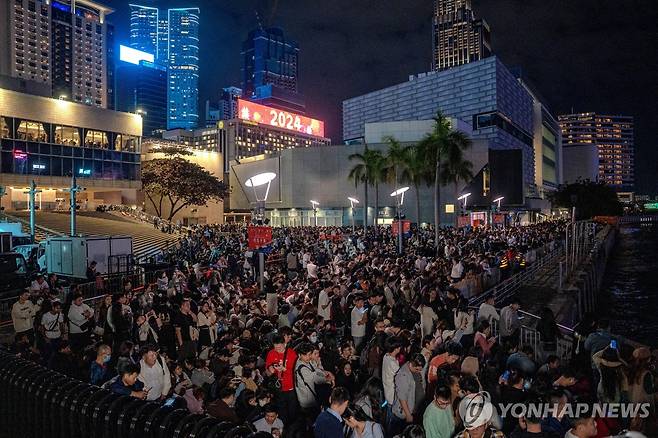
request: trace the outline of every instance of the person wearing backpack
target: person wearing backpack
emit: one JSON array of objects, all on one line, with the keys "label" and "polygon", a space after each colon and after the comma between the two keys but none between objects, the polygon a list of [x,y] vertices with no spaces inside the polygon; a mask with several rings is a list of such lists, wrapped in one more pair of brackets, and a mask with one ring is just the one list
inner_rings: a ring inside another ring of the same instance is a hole
[{"label": "person wearing backpack", "polygon": [[334,383],[334,378],[332,374],[317,367],[312,363],[311,358],[314,348],[312,344],[304,342],[297,347],[297,351],[298,359],[295,365],[295,390],[303,415],[308,419],[314,419],[320,412],[320,400],[316,386],[325,383]]}]

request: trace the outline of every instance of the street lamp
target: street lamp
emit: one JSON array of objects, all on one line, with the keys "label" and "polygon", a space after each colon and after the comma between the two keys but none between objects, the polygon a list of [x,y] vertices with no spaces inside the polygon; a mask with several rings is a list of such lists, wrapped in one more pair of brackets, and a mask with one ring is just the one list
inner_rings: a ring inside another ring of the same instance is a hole
[{"label": "street lamp", "polygon": [[[264,219],[265,209],[265,203],[269,194],[271,183],[272,180],[276,178],[276,173],[270,172],[266,172],[250,177],[245,183],[245,187],[252,187],[256,201],[256,218],[261,221]],[[255,188],[267,185],[264,196],[259,196],[258,192]]]},{"label": "street lamp", "polygon": [[501,196],[493,200],[493,203],[497,203],[497,208],[500,212],[501,202],[504,198],[504,196]]},{"label": "street lamp", "polygon": [[315,227],[317,227],[317,207],[319,204],[319,202],[314,200],[310,200],[310,202],[312,205],[314,216]]},{"label": "street lamp", "polygon": [[401,216],[402,208],[404,200],[404,194],[409,190],[408,186],[397,189],[389,195],[396,198],[397,204],[398,231],[398,250],[401,255],[403,252],[403,244],[402,227]]},{"label": "street lamp", "polygon": [[354,205],[359,203],[359,200],[354,197],[348,197],[349,202],[350,200],[351,210],[351,214],[352,230],[353,234],[355,232],[355,228],[354,209]]}]

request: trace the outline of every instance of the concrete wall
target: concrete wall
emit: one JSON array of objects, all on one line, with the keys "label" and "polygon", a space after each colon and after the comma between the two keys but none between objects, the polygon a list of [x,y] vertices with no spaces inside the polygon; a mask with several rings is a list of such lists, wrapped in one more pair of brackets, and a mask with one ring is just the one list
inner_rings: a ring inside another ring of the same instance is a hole
[{"label": "concrete wall", "polygon": [[573,183],[580,179],[583,180],[588,179],[592,181],[597,181],[599,168],[598,163],[598,153],[597,146],[592,144],[585,144],[581,145],[572,145],[563,147],[562,151],[563,155],[563,183]]},{"label": "concrete wall", "polygon": [[109,110],[62,100],[24,94],[0,88],[0,115],[49,123],[127,134],[137,136],[142,136],[142,119],[140,115]]},{"label": "concrete wall", "polygon": [[[205,223],[220,224],[224,222],[224,209],[223,202],[211,201],[205,205],[187,207],[178,212],[173,218],[174,223],[179,221],[189,224]],[[182,156],[187,160],[198,164],[206,170],[213,174],[221,180],[223,180],[223,164],[222,155],[217,152],[205,151],[189,149],[194,155]],[[152,143],[146,143],[142,146],[147,150],[142,153],[142,161],[146,161],[161,158],[165,158],[165,154],[149,152]],[[155,210],[151,202],[142,194],[140,197],[143,203],[145,211],[151,214],[155,214]],[[167,215],[169,211],[169,203],[166,199],[163,203],[163,214]]]},{"label": "concrete wall", "polygon": [[[232,166],[230,174],[230,184],[233,189],[230,202],[233,209],[252,209],[255,201],[253,190],[244,186],[244,182],[251,176],[267,171],[277,173],[277,178],[272,182],[266,206],[269,209],[286,209],[311,210],[310,199],[317,200],[320,204],[320,209],[337,209],[350,210],[350,203],[347,197],[352,196],[360,200],[359,208],[355,215],[358,222],[362,223],[365,189],[361,183],[357,188],[348,178],[349,172],[356,162],[348,160],[351,154],[364,152],[364,145],[348,145],[284,150],[279,156]],[[405,195],[404,210],[407,217],[415,222],[433,222],[433,188],[422,185],[418,191],[412,187]],[[478,172],[487,162],[487,142],[475,140],[472,148],[467,154],[467,158],[473,162],[474,173]],[[454,223],[454,214],[445,214],[445,204],[454,204],[455,187],[446,187],[441,189],[441,199],[442,223],[449,224]],[[395,190],[395,184],[387,183],[379,186],[379,204],[380,212],[386,207],[395,207],[395,201],[389,194]],[[371,224],[374,216],[375,196],[375,187],[368,187],[368,206],[373,208],[369,213]],[[369,149],[381,150],[384,154],[388,149],[388,144],[368,144]],[[415,202],[418,194],[420,205],[420,218],[416,217]],[[264,187],[258,189],[261,198]],[[344,215],[348,219],[351,211]]]}]

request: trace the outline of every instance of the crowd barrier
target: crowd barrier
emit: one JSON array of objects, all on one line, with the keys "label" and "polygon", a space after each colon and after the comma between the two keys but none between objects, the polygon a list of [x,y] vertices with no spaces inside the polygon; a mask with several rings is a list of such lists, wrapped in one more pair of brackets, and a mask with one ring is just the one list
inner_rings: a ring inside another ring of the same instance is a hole
[{"label": "crowd barrier", "polygon": [[0,349],[0,385],[3,389],[3,395],[0,399],[0,437],[42,438],[46,436],[50,438],[208,438],[246,438],[253,432],[250,426],[233,424],[204,415],[189,413],[182,398],[176,397],[173,403],[150,402],[116,394],[109,391],[66,376],[29,361],[17,357]]}]

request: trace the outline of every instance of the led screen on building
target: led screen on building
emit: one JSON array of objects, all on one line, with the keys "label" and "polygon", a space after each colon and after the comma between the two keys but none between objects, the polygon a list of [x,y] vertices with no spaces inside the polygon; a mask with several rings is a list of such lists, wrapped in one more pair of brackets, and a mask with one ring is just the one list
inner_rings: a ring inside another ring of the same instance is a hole
[{"label": "led screen on building", "polygon": [[240,119],[259,123],[319,137],[324,137],[324,122],[283,110],[269,107],[240,99],[238,99],[238,116]]},{"label": "led screen on building", "polygon": [[123,45],[119,45],[120,53],[119,59],[122,61],[137,65],[139,65],[140,61],[146,61],[152,63],[154,62],[154,55],[149,53],[138,50]]}]

